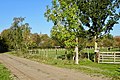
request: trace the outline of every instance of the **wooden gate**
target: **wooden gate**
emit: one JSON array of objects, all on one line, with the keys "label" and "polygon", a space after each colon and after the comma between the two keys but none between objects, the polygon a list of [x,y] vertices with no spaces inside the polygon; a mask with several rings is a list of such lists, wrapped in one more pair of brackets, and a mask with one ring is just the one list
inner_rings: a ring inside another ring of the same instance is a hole
[{"label": "wooden gate", "polygon": [[98,63],[109,63],[120,64],[120,52],[100,52],[98,55]]}]

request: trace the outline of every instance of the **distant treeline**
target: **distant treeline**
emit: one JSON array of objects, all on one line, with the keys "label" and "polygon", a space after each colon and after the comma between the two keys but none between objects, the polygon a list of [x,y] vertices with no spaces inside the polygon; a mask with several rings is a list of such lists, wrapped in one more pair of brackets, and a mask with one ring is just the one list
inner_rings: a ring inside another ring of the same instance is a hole
[{"label": "distant treeline", "polygon": [[10,50],[18,50],[27,51],[28,49],[39,48],[55,48],[56,45],[59,46],[61,45],[56,41],[51,38],[46,34],[31,33],[31,28],[30,28],[28,23],[24,23],[24,18],[20,17],[15,18],[17,17],[15,17],[13,20],[13,22],[9,29],[6,29],[1,32],[0,37],[0,52],[4,52]]}]

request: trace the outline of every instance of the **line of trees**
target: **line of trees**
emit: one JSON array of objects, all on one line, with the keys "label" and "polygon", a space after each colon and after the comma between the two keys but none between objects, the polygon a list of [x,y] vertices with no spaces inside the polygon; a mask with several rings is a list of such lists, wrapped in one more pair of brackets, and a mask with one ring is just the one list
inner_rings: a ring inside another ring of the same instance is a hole
[{"label": "line of trees", "polygon": [[39,48],[54,48],[55,46],[56,44],[57,46],[57,41],[56,41],[52,39],[46,34],[31,33],[31,29],[29,25],[29,24],[24,22],[25,18],[19,17],[15,17],[13,20],[13,22],[9,29],[6,29],[1,32],[0,37],[0,52],[4,52],[10,50],[14,50],[27,51],[28,49]]}]

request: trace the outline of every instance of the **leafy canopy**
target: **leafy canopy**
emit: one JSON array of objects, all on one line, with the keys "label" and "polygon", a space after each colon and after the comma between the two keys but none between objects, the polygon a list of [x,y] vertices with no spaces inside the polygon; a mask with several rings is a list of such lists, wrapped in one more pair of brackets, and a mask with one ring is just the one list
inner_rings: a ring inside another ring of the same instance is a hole
[{"label": "leafy canopy", "polygon": [[113,26],[119,22],[116,21],[118,21],[120,17],[120,13],[119,9],[120,5],[120,0],[53,0],[51,8],[50,9],[47,5],[47,10],[45,14],[45,18],[46,16],[49,22],[51,20],[54,24],[54,26],[59,27],[57,26],[62,26],[66,28],[66,30],[70,32],[70,34],[74,34],[76,36],[83,36],[86,31],[91,36],[98,36],[103,34],[104,33],[109,33]]}]

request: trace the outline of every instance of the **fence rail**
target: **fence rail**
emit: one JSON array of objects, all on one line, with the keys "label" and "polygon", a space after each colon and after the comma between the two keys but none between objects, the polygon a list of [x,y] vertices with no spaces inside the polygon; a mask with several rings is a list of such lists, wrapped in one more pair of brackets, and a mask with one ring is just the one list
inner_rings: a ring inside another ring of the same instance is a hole
[{"label": "fence rail", "polygon": [[109,63],[120,64],[120,52],[100,52],[98,55],[98,63]]},{"label": "fence rail", "polygon": [[52,52],[65,51],[67,49],[61,48],[57,49],[36,49],[28,50],[28,53],[34,54],[35,53],[46,52],[44,53],[48,52],[52,51]]}]

